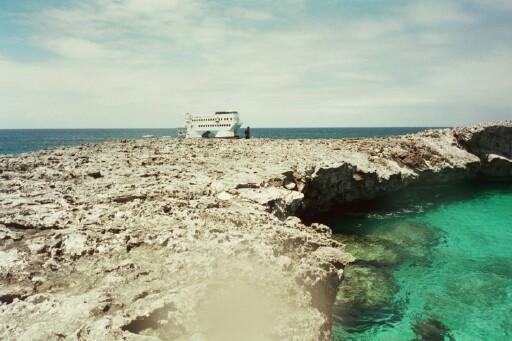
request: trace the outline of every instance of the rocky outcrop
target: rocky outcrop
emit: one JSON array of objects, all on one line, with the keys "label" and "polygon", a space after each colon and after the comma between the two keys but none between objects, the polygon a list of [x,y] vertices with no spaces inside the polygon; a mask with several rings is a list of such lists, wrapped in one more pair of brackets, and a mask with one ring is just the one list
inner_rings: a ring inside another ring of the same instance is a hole
[{"label": "rocky outcrop", "polygon": [[446,183],[481,177],[494,180],[510,180],[512,176],[511,150],[512,146],[512,122],[497,123],[468,128],[432,130],[413,135],[408,135],[391,138],[345,141],[343,147],[337,147],[341,151],[350,152],[342,163],[336,162],[326,163],[309,174],[298,174],[298,178],[306,179],[302,191],[304,197],[298,209],[291,207],[292,212],[306,218],[328,211],[337,206],[360,200],[370,200],[382,194],[397,191],[412,185],[422,185]]},{"label": "rocky outcrop", "polygon": [[471,128],[434,130],[412,135],[384,138],[348,140],[198,140],[152,139],[113,142],[0,157],[0,338],[7,340],[95,339],[159,340],[329,340],[332,307],[345,265],[353,261],[341,243],[331,240],[329,227],[319,224],[306,225],[296,216],[309,217],[349,202],[368,199],[415,184],[452,181],[480,176],[508,177],[511,122]]},{"label": "rocky outcrop", "polygon": [[465,149],[469,152],[478,156],[481,161],[481,166],[479,170],[480,175],[489,178],[507,180],[512,176],[512,127],[508,124],[485,125],[468,128],[462,128],[457,130],[455,134],[458,140]]}]

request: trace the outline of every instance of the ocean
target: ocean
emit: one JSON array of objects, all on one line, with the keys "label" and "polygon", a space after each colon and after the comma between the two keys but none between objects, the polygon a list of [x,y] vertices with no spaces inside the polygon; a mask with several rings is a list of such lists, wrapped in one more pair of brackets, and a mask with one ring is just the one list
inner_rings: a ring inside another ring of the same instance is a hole
[{"label": "ocean", "polygon": [[[111,140],[126,139],[136,139],[151,135],[155,137],[176,137],[176,129],[167,129],[20,129],[10,130],[0,129],[0,154],[18,154],[62,146],[70,146],[89,143],[97,143]],[[387,128],[251,128],[253,138],[304,139],[378,137],[414,133],[430,128],[418,127],[403,128],[405,127]]]},{"label": "ocean", "polygon": [[380,341],[389,340],[399,341],[422,340],[512,340],[512,186],[506,183],[492,184],[476,184],[472,182],[443,187],[417,190],[413,189],[377,200],[369,213],[353,212],[350,216],[340,215],[327,222],[334,230],[335,238],[347,243],[347,250],[359,259],[355,264],[346,269],[344,281],[338,293],[335,311],[334,340]]}]

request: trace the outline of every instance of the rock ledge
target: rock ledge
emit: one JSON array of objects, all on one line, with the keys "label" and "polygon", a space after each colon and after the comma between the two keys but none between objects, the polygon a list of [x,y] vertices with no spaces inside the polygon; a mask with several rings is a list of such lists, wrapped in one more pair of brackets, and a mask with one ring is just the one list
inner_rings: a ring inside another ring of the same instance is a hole
[{"label": "rock ledge", "polygon": [[512,174],[512,125],[511,121],[466,128],[432,130],[413,135],[370,139],[340,140],[272,140],[262,139],[231,141],[211,140],[145,139],[57,149],[0,158],[0,338],[4,340],[115,340],[123,338],[127,340],[330,340],[331,308],[345,266],[353,260],[343,246],[330,238],[330,228],[319,224],[305,225],[296,216],[307,218],[350,201],[365,200],[415,184],[453,181],[481,176],[509,180]]}]

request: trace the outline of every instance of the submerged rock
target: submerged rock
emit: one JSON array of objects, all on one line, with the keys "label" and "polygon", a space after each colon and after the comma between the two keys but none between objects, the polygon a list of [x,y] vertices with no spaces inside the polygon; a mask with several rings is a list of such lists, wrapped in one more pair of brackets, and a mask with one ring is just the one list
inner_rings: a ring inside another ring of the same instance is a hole
[{"label": "submerged rock", "polygon": [[511,279],[512,277],[512,263],[509,258],[503,257],[494,257],[484,260],[482,268],[482,272],[490,273],[496,275],[506,278]]},{"label": "submerged rock", "polygon": [[397,292],[397,287],[392,280],[391,275],[388,271],[382,270],[373,267],[351,266],[345,270],[345,280],[337,296],[337,302],[342,303],[350,303],[365,309],[372,309],[377,308],[385,304],[389,303],[392,298],[393,294]]},{"label": "submerged rock", "polygon": [[356,263],[360,265],[370,265],[380,267],[390,267],[397,266],[406,261],[418,264],[428,264],[430,259],[429,255],[432,251],[434,246],[438,244],[440,239],[440,231],[429,225],[416,222],[410,222],[403,221],[389,225],[384,222],[382,227],[375,227],[370,231],[361,235],[350,235],[346,236],[341,234],[335,235],[334,238],[347,245],[346,250],[352,254],[356,259]]},{"label": "submerged rock", "polygon": [[398,287],[394,282],[390,271],[368,266],[349,266],[345,272],[344,280],[338,292],[336,299],[334,316],[336,320],[348,329],[362,330],[374,323],[374,320],[393,319],[397,312],[397,308],[393,302],[394,296],[398,292]]},{"label": "submerged rock", "polygon": [[461,310],[465,306],[491,306],[502,302],[507,298],[509,282],[504,278],[494,274],[487,274],[479,272],[470,272],[466,273],[458,273],[448,280],[445,286],[445,290],[452,301],[452,305],[459,305]]},{"label": "submerged rock", "polygon": [[450,329],[441,322],[435,319],[428,319],[416,322],[414,326],[413,325],[413,330],[416,335],[415,341],[438,341],[455,340],[450,334]]},{"label": "submerged rock", "polygon": [[396,253],[401,255],[401,260],[407,259],[408,262],[417,264],[428,265],[430,259],[429,255],[432,251],[434,246],[439,243],[441,236],[440,231],[425,223],[401,221],[381,229],[376,229],[369,233],[366,238],[374,243],[382,245],[389,249],[393,249]]},{"label": "submerged rock", "polygon": [[338,292],[335,308],[335,318],[345,329],[360,332],[384,321],[388,321],[400,318],[401,312],[401,303],[396,301],[395,296],[399,289],[393,278],[392,270],[406,262],[416,265],[429,265],[432,249],[439,241],[439,232],[427,224],[403,221],[390,224],[384,221],[381,226],[373,226],[371,230],[363,232],[359,235],[336,235],[336,238],[347,245],[346,249],[356,258],[355,264],[346,268],[344,280]]},{"label": "submerged rock", "polygon": [[366,236],[371,240],[388,241],[405,247],[409,247],[417,245],[421,245],[430,246],[436,244],[439,238],[438,234],[436,232],[432,227],[425,223],[415,222],[401,221],[379,229],[375,229]]},{"label": "submerged rock", "polygon": [[403,260],[403,254],[401,248],[396,245],[397,244],[383,242],[378,240],[372,240],[363,236],[364,237],[351,235],[353,236],[334,235],[335,238],[345,244],[346,244],[346,250],[356,258],[355,262],[359,265],[367,265],[379,267],[391,267],[400,264]]}]

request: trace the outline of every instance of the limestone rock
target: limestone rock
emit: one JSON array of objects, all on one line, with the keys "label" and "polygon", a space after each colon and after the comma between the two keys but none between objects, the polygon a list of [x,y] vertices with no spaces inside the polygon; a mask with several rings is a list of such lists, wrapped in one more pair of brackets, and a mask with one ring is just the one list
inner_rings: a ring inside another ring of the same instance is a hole
[{"label": "limestone rock", "polygon": [[[369,139],[343,140],[181,140],[170,138],[118,141],[55,149],[0,158],[0,340],[52,340],[57,339],[104,340],[152,340],[170,338],[176,340],[226,339],[224,331],[245,326],[253,335],[244,335],[245,339],[270,340],[330,340],[333,304],[346,265],[354,260],[341,243],[332,240],[330,228],[319,224],[305,225],[298,217],[310,217],[351,201],[368,199],[404,188],[411,184],[469,179],[479,175],[509,177],[512,121],[469,128],[432,130],[414,135]],[[363,269],[354,272],[351,281],[357,284],[349,294],[358,294],[357,283],[374,286],[388,284],[384,275]],[[387,303],[387,297],[371,295],[360,298],[363,306],[369,308]],[[393,257],[377,248],[371,257]],[[260,318],[257,329],[252,328],[250,322]]]}]

